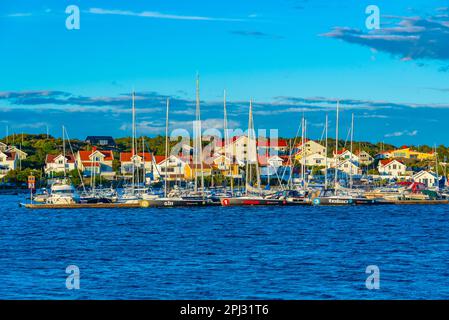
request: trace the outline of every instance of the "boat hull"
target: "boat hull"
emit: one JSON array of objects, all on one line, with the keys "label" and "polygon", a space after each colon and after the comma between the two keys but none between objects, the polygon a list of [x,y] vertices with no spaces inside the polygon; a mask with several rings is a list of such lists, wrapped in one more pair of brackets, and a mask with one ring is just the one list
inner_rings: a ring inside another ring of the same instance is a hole
[{"label": "boat hull", "polygon": [[154,199],[152,200],[144,200],[140,201],[140,206],[144,208],[153,207],[190,207],[211,206],[215,204],[207,200],[189,199]]},{"label": "boat hull", "polygon": [[285,200],[273,199],[262,199],[254,198],[256,199],[246,198],[221,198],[220,201],[222,206],[257,206],[278,205],[276,206],[293,204],[295,203],[290,203]]}]

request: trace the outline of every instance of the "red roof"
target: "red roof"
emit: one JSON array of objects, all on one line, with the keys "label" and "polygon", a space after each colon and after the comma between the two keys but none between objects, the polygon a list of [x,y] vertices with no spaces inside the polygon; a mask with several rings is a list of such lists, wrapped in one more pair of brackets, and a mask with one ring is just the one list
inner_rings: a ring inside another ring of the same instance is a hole
[{"label": "red roof", "polygon": [[2,152],[7,156],[6,160],[9,161],[11,161],[15,159],[16,158],[16,154],[15,152],[7,151]]},{"label": "red roof", "polygon": [[98,162],[85,161],[81,163],[84,165],[82,166],[87,167],[99,167],[100,165],[100,163]]},{"label": "red roof", "polygon": [[156,155],[155,157],[154,155],[155,160],[157,164],[161,163],[164,159],[165,161],[165,156]]},{"label": "red roof", "polygon": [[[125,162],[130,162],[132,157],[132,152],[123,152],[121,153],[120,154],[120,161]],[[149,162],[152,161],[152,157],[150,153],[145,152],[145,153],[140,152],[140,153],[136,154],[141,157],[143,156],[145,161]]]},{"label": "red roof", "polygon": [[402,164],[403,164],[403,162],[399,160],[395,159],[384,159],[386,160],[381,160],[380,162],[382,166],[385,166],[394,161],[396,161]]},{"label": "red roof", "polygon": [[[63,155],[61,154],[54,155],[50,154],[47,154],[46,157],[45,163],[50,163],[54,162],[55,158],[56,158]],[[75,163],[75,157],[71,154],[66,154],[66,156],[65,156],[67,160],[65,161],[68,163]]]},{"label": "red roof", "polygon": [[264,147],[287,147],[287,143],[285,140],[281,139],[259,139],[257,142],[257,146]]},{"label": "red roof", "polygon": [[338,154],[339,155],[343,154],[344,152],[348,151],[348,150],[344,148],[337,151],[337,153],[335,153],[335,151],[334,150],[334,154]]},{"label": "red roof", "polygon": [[79,154],[81,161],[90,161],[90,157],[93,153],[98,152],[99,152],[105,156],[104,161],[111,161],[114,159],[113,154],[113,152],[109,150],[96,150],[94,149],[90,151],[79,151]]}]

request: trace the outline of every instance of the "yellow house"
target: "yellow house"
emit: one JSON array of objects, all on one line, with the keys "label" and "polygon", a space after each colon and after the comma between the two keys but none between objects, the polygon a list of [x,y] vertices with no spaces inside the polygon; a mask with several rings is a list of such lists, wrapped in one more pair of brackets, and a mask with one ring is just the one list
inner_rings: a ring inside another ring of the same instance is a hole
[{"label": "yellow house", "polygon": [[408,159],[425,160],[431,160],[435,158],[435,157],[434,153],[427,153],[419,152],[410,148],[406,146],[403,146],[402,148],[388,152],[388,158],[404,158]]},{"label": "yellow house", "polygon": [[212,164],[211,164],[214,170],[215,171],[219,171],[222,175],[227,176],[231,175],[235,176],[239,175],[239,164],[237,163],[232,163],[231,159],[228,157],[224,155],[219,155],[212,160]]},{"label": "yellow house", "polygon": [[199,178],[201,176],[201,172],[203,172],[203,176],[210,176],[212,173],[212,166],[203,162],[202,171],[201,170],[201,165],[200,163],[196,164],[192,163],[189,163],[185,165],[184,170],[184,176],[186,180],[191,180],[195,179],[196,174]]}]

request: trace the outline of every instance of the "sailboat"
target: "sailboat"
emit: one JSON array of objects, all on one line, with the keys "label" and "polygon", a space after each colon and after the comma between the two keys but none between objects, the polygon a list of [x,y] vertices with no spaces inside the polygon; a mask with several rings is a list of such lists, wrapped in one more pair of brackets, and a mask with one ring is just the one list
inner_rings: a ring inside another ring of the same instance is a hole
[{"label": "sailboat", "polygon": [[50,189],[50,193],[46,199],[46,204],[72,204],[80,202],[80,197],[75,188],[70,182],[69,178],[67,177],[66,162],[66,154],[65,133],[65,129],[63,125],[62,129],[63,155],[63,171],[64,175],[63,178],[56,181],[51,185]]},{"label": "sailboat", "polygon": [[[252,110],[252,98],[250,102],[248,123],[248,127],[246,151],[247,159],[246,159],[245,182],[245,195],[238,197],[221,197],[220,202],[222,206],[263,205],[286,205],[289,203],[284,199],[272,198],[264,196],[263,192],[260,188],[261,181],[260,180],[260,174],[258,164],[257,149]],[[252,162],[254,162],[256,178],[256,182],[257,188],[251,185],[253,178]],[[253,156],[254,161],[251,160]]]},{"label": "sailboat", "polygon": [[[197,171],[195,173],[195,189],[193,194],[179,196],[176,192],[173,193],[169,192],[168,173],[168,160],[165,163],[164,190],[164,196],[159,198],[151,199],[145,199],[140,201],[141,207],[173,207],[196,206],[206,206],[216,204],[211,199],[206,197],[204,190],[204,184],[203,169],[201,172],[201,189],[198,191],[198,179],[199,179]],[[197,141],[195,141],[195,155],[196,161],[200,161],[202,169],[202,159],[201,136],[201,127],[199,99],[199,78],[197,75],[196,88],[196,98],[197,102],[196,119],[194,130],[196,130],[195,134]],[[169,114],[170,100],[167,98],[166,107],[166,125],[165,134],[166,138],[165,145],[165,159],[168,159],[169,155],[169,142],[168,138],[169,128]]]},{"label": "sailboat", "polygon": [[[312,205],[359,205],[378,204],[377,199],[368,199],[355,190],[352,189],[353,181],[352,166],[351,166],[349,175],[350,183],[350,188],[344,188],[339,185],[338,180],[338,168],[339,164],[338,145],[338,138],[339,130],[338,132],[339,120],[339,101],[337,101],[336,126],[336,137],[335,152],[336,156],[335,160],[334,189],[327,189],[327,159],[326,163],[325,188],[319,192],[318,196],[312,198]],[[351,128],[350,132],[351,134],[350,161],[352,165],[352,157],[353,151],[352,147],[353,143],[354,119],[354,114],[352,114],[351,121]],[[327,158],[327,116],[326,114],[326,160]]]}]

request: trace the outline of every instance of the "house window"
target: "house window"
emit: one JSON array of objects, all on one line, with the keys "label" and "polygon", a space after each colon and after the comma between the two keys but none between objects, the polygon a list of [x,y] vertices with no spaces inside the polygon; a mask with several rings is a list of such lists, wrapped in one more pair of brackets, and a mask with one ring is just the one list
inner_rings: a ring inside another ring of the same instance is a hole
[{"label": "house window", "polygon": [[395,163],[393,166],[394,171],[396,168],[397,170],[397,165]]}]

